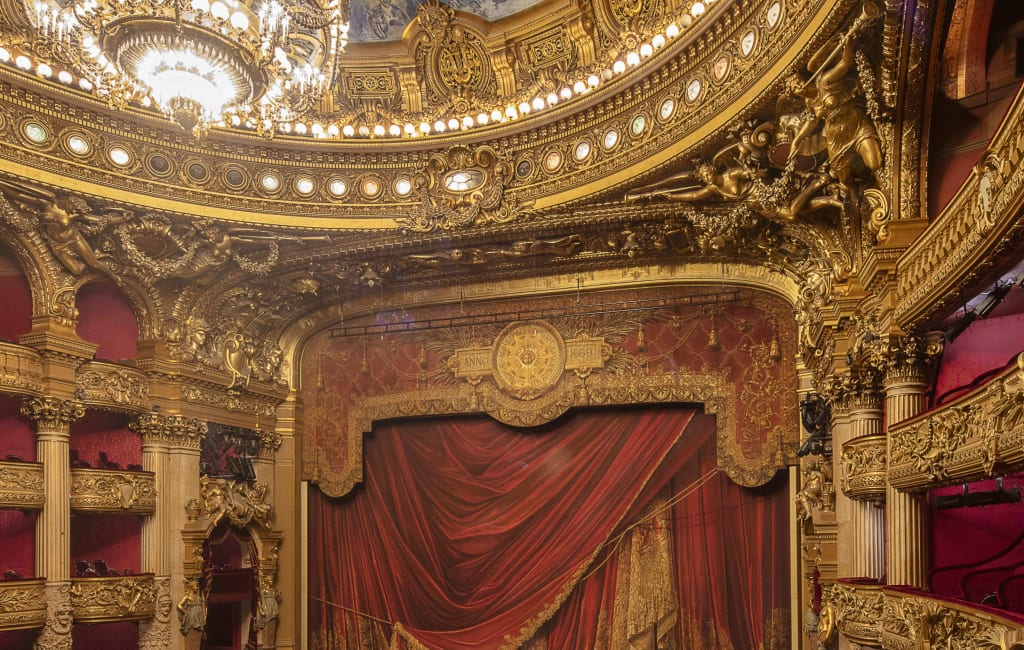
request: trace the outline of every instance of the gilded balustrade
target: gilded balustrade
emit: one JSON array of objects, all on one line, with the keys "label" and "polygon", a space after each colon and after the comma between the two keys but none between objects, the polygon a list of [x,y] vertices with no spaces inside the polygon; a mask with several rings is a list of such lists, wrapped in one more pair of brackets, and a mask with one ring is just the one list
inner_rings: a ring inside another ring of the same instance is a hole
[{"label": "gilded balustrade", "polygon": [[848,580],[840,579],[837,583],[826,589],[824,607],[828,608],[837,630],[850,641],[866,645],[877,646],[880,638],[879,622],[882,616],[884,597],[882,591],[883,586],[876,581]]},{"label": "gilded balustrade", "polygon": [[0,342],[0,391],[12,393],[37,395],[42,393],[43,389],[42,362],[38,352],[25,346],[7,342]]},{"label": "gilded balustrade", "polygon": [[148,379],[145,373],[136,369],[117,364],[100,361],[87,361],[76,370],[77,398],[86,405],[142,413],[148,411],[150,407]]},{"label": "gilded balustrade", "polygon": [[0,581],[0,631],[8,631],[22,629],[43,627],[46,619],[46,605],[45,578],[38,579],[6,581]]},{"label": "gilded balustrade", "polygon": [[155,475],[149,472],[126,471],[84,468],[71,468],[71,491],[70,502],[72,510],[98,512],[144,514],[152,514],[156,508]]},{"label": "gilded balustrade", "polygon": [[910,330],[951,305],[958,295],[1006,254],[1016,254],[1024,235],[1024,221],[1018,218],[1024,199],[1024,97],[1018,94],[985,152],[971,175],[922,236],[915,241],[897,263],[898,272],[897,299],[894,316],[903,329]]},{"label": "gilded balustrade", "polygon": [[887,440],[884,434],[857,437],[843,443],[841,457],[843,472],[841,487],[844,494],[851,499],[865,501],[884,501],[886,486],[886,454]]},{"label": "gilded balustrade", "polygon": [[916,650],[920,648],[939,648],[981,650],[1011,650],[1024,644],[1024,620],[1009,613],[1005,616],[990,608],[959,601],[936,597],[909,589],[887,587],[884,591],[884,615],[879,618],[880,641],[883,648],[895,650]]},{"label": "gilded balustrade", "polygon": [[7,509],[37,510],[42,508],[45,502],[45,495],[43,475],[43,466],[38,463],[0,461],[0,508]]},{"label": "gilded balustrade", "polygon": [[92,623],[118,621],[140,620],[152,617],[155,613],[157,593],[153,574],[139,574],[127,576],[72,578],[71,601],[75,621]]},{"label": "gilded balustrade", "polygon": [[1018,357],[1016,365],[966,396],[923,415],[893,427],[890,432],[889,482],[897,489],[909,491],[923,491],[939,485],[976,480],[992,476],[998,466],[1000,472],[1024,466],[1024,354]]}]

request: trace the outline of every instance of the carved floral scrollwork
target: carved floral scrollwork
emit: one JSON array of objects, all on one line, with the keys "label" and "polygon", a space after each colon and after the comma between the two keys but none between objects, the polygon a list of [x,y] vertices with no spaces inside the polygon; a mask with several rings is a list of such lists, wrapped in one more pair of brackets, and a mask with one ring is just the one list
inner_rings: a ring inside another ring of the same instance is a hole
[{"label": "carved floral scrollwork", "polygon": [[141,514],[154,513],[156,506],[155,478],[151,473],[129,472],[96,469],[74,468],[71,471],[71,489],[70,502],[72,509],[79,510],[107,512],[129,512]]},{"label": "carved floral scrollwork", "polygon": [[891,454],[889,465],[889,482],[901,490],[924,490],[937,484],[981,479],[992,475],[998,465],[1015,466],[1024,462],[1024,363],[1018,360],[1018,365],[956,402],[933,411],[926,417],[895,426],[890,430]]},{"label": "carved floral scrollwork", "polygon": [[842,451],[843,478],[842,489],[847,498],[858,500],[879,501],[885,498],[887,474],[886,451],[887,440],[885,434],[859,437],[844,443]]},{"label": "carved floral scrollwork", "polygon": [[85,364],[79,368],[76,378],[78,399],[91,404],[99,404],[120,408],[131,407],[145,410],[149,405],[148,395],[149,389],[145,374],[137,370],[106,363],[93,361]]},{"label": "carved floral scrollwork", "polygon": [[399,221],[403,229],[413,232],[429,232],[439,229],[447,230],[483,224],[509,222],[517,216],[517,210],[506,201],[505,191],[513,176],[513,167],[508,158],[486,145],[473,148],[459,145],[431,156],[425,168],[414,177],[413,184],[420,203],[418,212]]},{"label": "carved floral scrollwork", "polygon": [[927,596],[886,590],[883,611],[879,617],[882,647],[898,650],[916,650],[920,648],[947,648],[951,650],[1018,650],[1024,646],[1024,632],[1019,625],[995,617],[987,612],[973,611],[969,607]]},{"label": "carved floral scrollwork", "polygon": [[157,591],[152,573],[127,576],[80,578],[72,579],[71,598],[75,621],[94,622],[136,620],[152,617],[156,613]]},{"label": "carved floral scrollwork", "polygon": [[42,627],[46,620],[46,596],[44,580],[0,581],[0,631]]},{"label": "carved floral scrollwork", "polygon": [[831,607],[834,612],[836,624],[840,633],[855,642],[877,645],[881,634],[879,623],[882,619],[885,598],[882,591],[882,586],[877,584],[856,584],[840,582],[826,588],[823,598]]},{"label": "carved floral scrollwork", "polygon": [[268,527],[272,516],[272,506],[268,501],[268,485],[259,481],[241,482],[224,479],[216,479],[204,476],[199,479],[203,515],[215,523],[225,517],[234,527],[243,528],[254,520]]},{"label": "carved floral scrollwork", "polygon": [[41,509],[45,502],[43,471],[42,465],[35,463],[13,462],[0,462],[0,504],[6,508],[33,509]]}]

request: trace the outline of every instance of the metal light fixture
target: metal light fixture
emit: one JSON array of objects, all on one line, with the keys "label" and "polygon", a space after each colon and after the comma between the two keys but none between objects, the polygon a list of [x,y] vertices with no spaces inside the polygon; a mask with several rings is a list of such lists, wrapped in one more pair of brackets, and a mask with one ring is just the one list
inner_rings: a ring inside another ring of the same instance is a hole
[{"label": "metal light fixture", "polygon": [[213,124],[244,124],[270,135],[278,123],[299,117],[315,105],[335,78],[339,56],[347,43],[348,27],[346,0],[289,0],[288,4],[270,0],[36,0],[31,12],[41,44],[47,47],[54,60],[79,71],[99,93],[118,106],[130,103],[153,104],[185,128],[201,132]]}]

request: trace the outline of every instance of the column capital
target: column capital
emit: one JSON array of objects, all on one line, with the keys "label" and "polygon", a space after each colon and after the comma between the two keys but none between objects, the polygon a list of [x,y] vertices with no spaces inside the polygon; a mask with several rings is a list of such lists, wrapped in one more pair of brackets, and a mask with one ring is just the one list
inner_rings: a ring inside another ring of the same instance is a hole
[{"label": "column capital", "polygon": [[833,380],[826,393],[833,408],[833,415],[846,415],[852,412],[870,410],[881,410],[883,401],[881,374],[880,370],[873,366],[860,366],[838,375]]},{"label": "column capital", "polygon": [[180,447],[198,448],[206,428],[204,423],[195,418],[189,418],[179,415],[165,415],[154,412],[133,418],[129,423],[129,428],[141,436],[145,445],[162,445]]},{"label": "column capital", "polygon": [[23,400],[20,411],[25,416],[37,423],[37,429],[44,427],[46,431],[68,433],[72,422],[84,416],[86,407],[78,401],[54,397],[42,397],[30,396]]},{"label": "column capital", "polygon": [[929,374],[942,350],[941,340],[930,340],[915,336],[890,336],[887,341],[885,357],[882,366],[884,370],[884,385],[887,393],[909,388],[912,392],[920,392],[919,388],[927,384]]}]

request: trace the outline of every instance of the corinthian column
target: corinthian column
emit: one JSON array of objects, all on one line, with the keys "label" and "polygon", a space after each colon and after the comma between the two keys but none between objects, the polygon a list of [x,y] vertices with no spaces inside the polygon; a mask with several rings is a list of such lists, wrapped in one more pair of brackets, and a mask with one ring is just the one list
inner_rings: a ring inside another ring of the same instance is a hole
[{"label": "corinthian column", "polygon": [[[854,501],[853,506],[854,548],[854,576],[880,579],[885,573],[885,511],[880,504],[866,501]],[[881,434],[883,430],[882,394],[878,389],[876,374],[871,370],[860,371],[854,390],[849,399],[850,439]]]},{"label": "corinthian column", "polygon": [[176,491],[171,458],[171,449],[183,450],[185,457],[194,457],[195,465],[194,483],[198,481],[198,443],[203,429],[199,421],[175,415],[164,416],[158,413],[151,413],[132,420],[129,427],[142,437],[143,466],[146,471],[153,472],[157,497],[155,512],[143,521],[141,538],[142,544],[142,571],[155,574],[157,593],[157,610],[154,619],[141,622],[139,648],[144,650],[181,647],[181,636],[174,633],[171,623],[173,556],[180,551],[180,530],[183,524],[184,501]]},{"label": "corinthian column", "polygon": [[[887,513],[886,528],[887,540],[888,584],[925,587],[928,561],[926,535],[928,511],[926,497],[899,491],[887,485]],[[927,369],[924,356],[915,354],[916,347],[910,343],[897,351],[885,375],[884,386],[886,398],[886,428],[922,413],[926,407]],[[892,452],[890,439],[889,457]]]},{"label": "corinthian column", "polygon": [[75,401],[51,397],[29,397],[23,401],[21,413],[36,422],[37,461],[42,463],[46,501],[36,523],[35,574],[47,578],[47,622],[36,643],[37,648],[58,649],[71,648],[71,636],[72,612],[70,600],[70,488],[71,484],[69,450],[70,426],[73,421],[83,416],[85,411],[83,405]]}]

